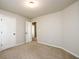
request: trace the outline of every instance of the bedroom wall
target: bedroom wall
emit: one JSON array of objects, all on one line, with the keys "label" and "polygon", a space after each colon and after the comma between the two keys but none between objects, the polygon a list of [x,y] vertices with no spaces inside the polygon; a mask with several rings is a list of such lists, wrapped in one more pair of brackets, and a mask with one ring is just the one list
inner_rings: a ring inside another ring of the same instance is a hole
[{"label": "bedroom wall", "polygon": [[37,22],[37,36],[38,42],[49,45],[59,47],[64,49],[77,57],[79,57],[79,45],[78,47],[79,43],[79,1],[76,2],[63,10],[58,12],[42,16],[32,19],[33,22]]},{"label": "bedroom wall", "polygon": [[43,42],[55,45],[59,46],[63,46],[63,23],[62,19],[63,21],[62,16],[63,15],[62,12],[57,12],[57,13],[45,15],[37,18],[33,19],[33,23],[34,21],[37,22],[37,36],[38,42]]},{"label": "bedroom wall", "polygon": [[63,18],[64,16],[64,48],[65,48],[70,51],[74,53],[78,56],[79,56],[79,1],[77,1],[77,2],[68,7],[69,8],[64,9],[63,14],[64,12]]}]

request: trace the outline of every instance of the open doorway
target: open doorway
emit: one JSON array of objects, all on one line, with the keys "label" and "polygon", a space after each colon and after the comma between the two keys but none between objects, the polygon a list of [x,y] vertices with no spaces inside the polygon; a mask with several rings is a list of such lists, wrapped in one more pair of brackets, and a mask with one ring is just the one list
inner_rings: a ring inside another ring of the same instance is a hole
[{"label": "open doorway", "polygon": [[37,41],[37,35],[36,26],[36,22],[32,22],[32,41]]}]

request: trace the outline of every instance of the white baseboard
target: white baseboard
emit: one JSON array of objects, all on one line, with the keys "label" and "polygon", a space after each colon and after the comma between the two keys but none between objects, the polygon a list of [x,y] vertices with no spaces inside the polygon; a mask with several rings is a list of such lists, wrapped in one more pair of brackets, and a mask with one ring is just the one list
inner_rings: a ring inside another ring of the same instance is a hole
[{"label": "white baseboard", "polygon": [[46,42],[43,42],[39,41],[37,42],[45,45],[51,46],[62,49],[66,51],[76,57],[79,58],[79,55],[76,54],[62,47],[50,44]]},{"label": "white baseboard", "polygon": [[0,52],[7,49],[10,48],[18,46],[24,44],[26,42],[23,42],[19,43],[14,45],[14,46],[6,48],[6,49],[0,49]]},{"label": "white baseboard", "polygon": [[26,38],[26,43],[30,43],[32,40],[32,38]]},{"label": "white baseboard", "polygon": [[18,46],[24,44],[26,42],[20,42],[22,43],[17,43],[16,46]]}]

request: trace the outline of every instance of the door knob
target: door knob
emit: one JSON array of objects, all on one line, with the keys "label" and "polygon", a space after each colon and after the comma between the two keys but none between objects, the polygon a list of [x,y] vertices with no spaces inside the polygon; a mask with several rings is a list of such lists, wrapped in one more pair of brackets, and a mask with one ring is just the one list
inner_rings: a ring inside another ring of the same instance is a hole
[{"label": "door knob", "polygon": [[1,34],[3,33],[2,31]]},{"label": "door knob", "polygon": [[16,35],[16,33],[13,33],[13,35]]}]

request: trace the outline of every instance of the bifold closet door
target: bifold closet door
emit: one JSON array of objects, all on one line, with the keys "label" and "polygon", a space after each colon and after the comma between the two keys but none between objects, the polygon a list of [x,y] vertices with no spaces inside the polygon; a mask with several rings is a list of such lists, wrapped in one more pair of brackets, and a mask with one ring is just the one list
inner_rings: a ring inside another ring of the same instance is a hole
[{"label": "bifold closet door", "polygon": [[2,19],[1,24],[2,22],[2,31],[1,36],[2,34],[2,39],[1,43],[2,47],[3,50],[7,48],[9,48],[15,46],[16,42],[16,19],[11,17],[5,16],[3,16]]},{"label": "bifold closet door", "polygon": [[1,29],[2,25],[1,20],[1,14],[0,17],[0,50],[1,52],[1,48],[2,44],[1,46],[2,37],[1,35],[2,27]]}]

